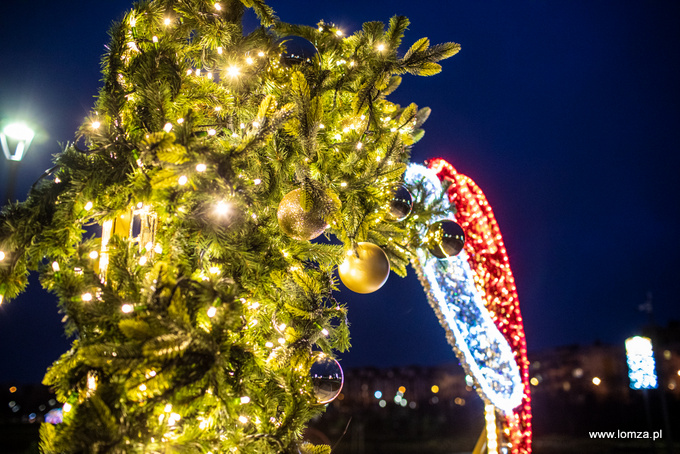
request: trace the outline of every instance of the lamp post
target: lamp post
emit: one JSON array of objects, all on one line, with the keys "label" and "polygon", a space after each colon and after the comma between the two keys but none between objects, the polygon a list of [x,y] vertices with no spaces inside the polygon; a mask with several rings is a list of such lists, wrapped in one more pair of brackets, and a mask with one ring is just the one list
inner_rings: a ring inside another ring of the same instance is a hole
[{"label": "lamp post", "polygon": [[25,155],[35,135],[35,131],[22,122],[7,123],[0,132],[0,143],[7,161],[8,173],[6,195],[8,201],[13,201],[18,168],[18,164]]}]

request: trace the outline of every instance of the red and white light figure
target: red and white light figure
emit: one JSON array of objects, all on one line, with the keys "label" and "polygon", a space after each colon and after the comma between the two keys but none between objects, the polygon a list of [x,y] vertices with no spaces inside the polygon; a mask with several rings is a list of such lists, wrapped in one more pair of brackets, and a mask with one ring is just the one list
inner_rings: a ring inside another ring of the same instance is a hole
[{"label": "red and white light figure", "polygon": [[471,178],[458,173],[453,166],[443,159],[435,159],[428,162],[428,167],[435,171],[440,180],[450,182],[448,193],[450,203],[456,208],[455,218],[464,230],[466,237],[465,249],[474,277],[475,283],[495,324],[511,347],[516,361],[520,369],[524,393],[521,405],[516,408],[512,415],[503,415],[503,433],[512,444],[512,454],[527,454],[531,452],[531,405],[529,375],[529,362],[527,356],[526,342],[516,287],[501,233],[491,208],[484,194]]}]

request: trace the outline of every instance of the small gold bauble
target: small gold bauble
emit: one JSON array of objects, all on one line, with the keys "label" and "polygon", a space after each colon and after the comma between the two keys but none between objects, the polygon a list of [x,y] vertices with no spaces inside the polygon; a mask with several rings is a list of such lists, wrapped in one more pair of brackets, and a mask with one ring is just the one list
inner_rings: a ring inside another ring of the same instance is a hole
[{"label": "small gold bauble", "polygon": [[371,293],[381,288],[388,278],[390,271],[390,265],[386,254],[380,247],[372,243],[366,242],[360,242],[352,254],[347,256],[345,260],[338,268],[340,278],[344,285],[351,290],[357,293]]},{"label": "small gold bauble", "polygon": [[447,259],[457,255],[463,250],[465,243],[465,236],[462,227],[452,220],[445,219],[434,223],[429,226],[426,236],[426,241],[428,249],[434,256],[440,259]]},{"label": "small gold bauble", "polygon": [[302,206],[301,201],[302,189],[295,189],[284,196],[279,204],[277,212],[277,217],[280,228],[287,235],[292,238],[299,240],[311,240],[321,235],[328,226],[325,220],[316,211],[305,211]]}]

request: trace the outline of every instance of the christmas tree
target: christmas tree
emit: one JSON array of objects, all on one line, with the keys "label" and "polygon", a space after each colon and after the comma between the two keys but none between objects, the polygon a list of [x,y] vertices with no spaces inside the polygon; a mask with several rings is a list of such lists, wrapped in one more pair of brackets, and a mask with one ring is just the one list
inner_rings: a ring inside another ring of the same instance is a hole
[{"label": "christmas tree", "polygon": [[[386,100],[405,74],[428,76],[440,72],[439,61],[455,54],[460,46],[450,43],[431,46],[426,37],[399,51],[409,21],[395,16],[388,23],[371,22],[347,38],[332,24],[320,22],[317,27],[291,25],[279,20],[262,0],[156,0],[141,2],[111,29],[111,40],[103,60],[103,85],[90,115],[23,203],[7,205],[0,217],[0,297],[10,301],[26,287],[29,270],[39,270],[43,286],[58,296],[67,334],[74,338],[72,348],[53,364],[44,379],[64,404],[64,424],[41,427],[42,448],[45,453],[182,452],[240,452],[244,453],[329,452],[330,448],[302,443],[304,425],[338,394],[342,374],[333,355],[350,347],[345,305],[338,301],[339,277],[353,291],[368,293],[383,285],[391,270],[402,277],[415,249],[428,241],[433,252],[447,254],[433,220],[449,207],[414,202],[401,183],[411,147],[423,134],[421,127],[430,112],[413,104],[403,107]],[[251,8],[261,24],[253,30],[244,30],[243,17]]]}]

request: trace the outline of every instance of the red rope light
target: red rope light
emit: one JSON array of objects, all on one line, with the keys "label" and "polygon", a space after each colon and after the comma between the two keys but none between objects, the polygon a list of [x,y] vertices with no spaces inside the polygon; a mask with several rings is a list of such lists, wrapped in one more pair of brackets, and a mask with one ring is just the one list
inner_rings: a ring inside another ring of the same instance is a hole
[{"label": "red rope light", "polygon": [[532,434],[531,417],[531,403],[529,377],[529,367],[523,323],[515,283],[502,237],[491,207],[482,191],[471,178],[458,173],[452,165],[440,157],[429,161],[427,165],[436,172],[440,180],[451,182],[448,192],[449,200],[456,208],[456,220],[464,230],[466,237],[465,247],[470,265],[475,275],[475,282],[496,325],[512,348],[515,358],[520,369],[524,391],[523,403],[515,409],[514,414],[504,418],[503,427],[506,436],[512,444],[512,454],[528,454],[532,452],[531,445]]}]

